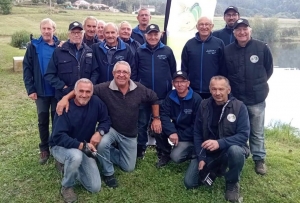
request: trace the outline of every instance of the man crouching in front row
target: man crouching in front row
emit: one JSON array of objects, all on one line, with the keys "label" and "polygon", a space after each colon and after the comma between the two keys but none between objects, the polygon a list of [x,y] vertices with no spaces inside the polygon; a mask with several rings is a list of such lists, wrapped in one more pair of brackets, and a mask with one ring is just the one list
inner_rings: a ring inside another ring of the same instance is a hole
[{"label": "man crouching in front row", "polygon": [[197,187],[203,183],[211,186],[216,176],[224,175],[226,183],[225,199],[228,201],[235,202],[239,200],[240,196],[240,188],[239,184],[240,176],[246,158],[249,154],[249,149],[247,145],[247,141],[249,137],[250,129],[247,107],[242,102],[229,95],[231,90],[228,80],[222,76],[215,76],[211,78],[209,87],[212,97],[201,102],[194,125],[194,144],[197,157],[196,159],[192,160],[186,173],[184,181],[185,186],[189,189]]},{"label": "man crouching in front row", "polygon": [[[50,138],[51,153],[56,160],[62,164],[64,164],[64,175],[61,184],[62,185],[61,194],[65,202],[74,202],[77,200],[77,196],[74,192],[73,187],[75,184],[76,178],[89,192],[99,192],[101,187],[101,182],[99,170],[96,163],[95,156],[92,152],[96,152],[95,146],[100,142],[101,137],[99,133],[101,130],[106,134],[109,130],[111,124],[106,105],[96,96],[93,96],[93,85],[90,80],[83,78],[76,82],[74,90],[75,94],[75,98],[70,101],[69,109],[68,113],[64,112],[61,116],[55,115],[53,132]],[[95,128],[98,122],[98,125],[95,133]]]}]

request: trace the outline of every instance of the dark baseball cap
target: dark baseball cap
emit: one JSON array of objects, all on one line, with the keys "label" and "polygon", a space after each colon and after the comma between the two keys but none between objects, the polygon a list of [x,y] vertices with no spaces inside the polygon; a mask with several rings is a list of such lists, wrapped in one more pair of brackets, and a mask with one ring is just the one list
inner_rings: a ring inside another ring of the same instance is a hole
[{"label": "dark baseball cap", "polygon": [[77,21],[72,22],[69,26],[69,31],[75,29],[75,28],[79,28],[79,29],[83,30],[83,27],[81,23]]},{"label": "dark baseball cap", "polygon": [[146,34],[148,34],[153,31],[160,32],[159,26],[155,24],[151,24],[147,26],[146,30]]},{"label": "dark baseball cap", "polygon": [[234,22],[233,29],[236,29],[239,25],[243,24],[250,27],[249,21],[247,19],[242,18],[238,19],[235,23]]},{"label": "dark baseball cap", "polygon": [[187,80],[189,80],[187,73],[183,71],[180,70],[174,73],[172,78],[173,80],[178,77],[181,77]]},{"label": "dark baseball cap", "polygon": [[238,8],[234,6],[230,6],[226,8],[224,12],[224,16],[229,10],[234,10],[235,12],[239,14]]}]

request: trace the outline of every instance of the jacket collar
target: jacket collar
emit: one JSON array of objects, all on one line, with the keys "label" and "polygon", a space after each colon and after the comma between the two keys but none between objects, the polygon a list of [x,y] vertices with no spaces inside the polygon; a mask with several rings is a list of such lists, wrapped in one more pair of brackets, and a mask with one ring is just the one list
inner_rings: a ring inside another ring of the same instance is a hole
[{"label": "jacket collar", "polygon": [[[119,91],[119,89],[115,82],[114,78],[110,83],[109,86],[110,89],[115,91]],[[129,85],[129,91],[132,91],[137,88],[137,86],[130,78]]]},{"label": "jacket collar", "polygon": [[[180,105],[180,101],[176,90],[172,90],[170,94],[169,93],[169,98],[179,105]],[[195,91],[191,90],[193,89],[189,87],[189,89],[188,94],[182,99],[185,100],[191,100],[193,96],[193,92]]]},{"label": "jacket collar", "polygon": [[212,33],[210,33],[210,34],[206,40],[205,41],[201,40],[199,33],[198,31],[195,35],[195,39],[200,42],[205,42],[209,41],[212,37]]}]

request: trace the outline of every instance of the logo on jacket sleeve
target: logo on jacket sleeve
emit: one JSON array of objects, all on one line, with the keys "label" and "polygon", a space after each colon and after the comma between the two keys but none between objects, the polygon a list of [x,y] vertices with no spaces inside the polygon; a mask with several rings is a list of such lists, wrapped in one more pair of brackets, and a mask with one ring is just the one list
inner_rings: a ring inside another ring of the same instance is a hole
[{"label": "logo on jacket sleeve", "polygon": [[228,114],[227,116],[227,120],[230,122],[235,122],[236,120],[236,116],[233,114]]},{"label": "logo on jacket sleeve", "polygon": [[257,63],[259,61],[259,57],[257,55],[253,55],[250,57],[250,61],[253,63]]}]

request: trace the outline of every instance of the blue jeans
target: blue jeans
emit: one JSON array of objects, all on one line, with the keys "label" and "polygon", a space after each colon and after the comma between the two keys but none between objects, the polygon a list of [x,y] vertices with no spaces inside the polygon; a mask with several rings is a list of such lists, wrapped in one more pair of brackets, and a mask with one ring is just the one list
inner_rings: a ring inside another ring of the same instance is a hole
[{"label": "blue jeans", "polygon": [[194,151],[194,147],[193,142],[178,142],[178,145],[173,147],[172,152],[171,150],[170,158],[176,163],[181,163],[189,159],[191,159],[192,155]]},{"label": "blue jeans", "polygon": [[[38,119],[38,125],[40,140],[41,141],[39,145],[40,151],[49,151],[49,143],[48,145],[49,137],[49,126],[50,122],[49,119],[50,115],[51,115],[52,127],[53,125],[53,121],[55,113],[57,102],[57,100],[53,97],[38,97],[36,101],[35,101],[37,109]],[[51,114],[49,113],[50,110]]]},{"label": "blue jeans", "polygon": [[[223,151],[213,156],[209,156],[206,159],[206,164],[209,170],[211,170],[215,171],[220,168],[220,169],[224,169],[224,172],[228,167],[228,171],[224,173],[226,183],[235,183],[239,182],[242,169],[244,165],[246,152],[245,149],[239,146],[235,145],[234,145]],[[188,168],[184,178],[184,182],[185,186],[187,189],[191,189],[195,188],[199,186],[199,172],[198,167],[199,163],[197,159],[197,158],[192,160]]]},{"label": "blue jeans", "polygon": [[[109,176],[114,174],[114,169],[113,164],[117,165],[124,171],[129,172],[134,170],[136,162],[137,150],[137,138],[127,137],[119,133],[114,129],[110,128],[109,132],[103,136],[100,142],[97,147],[97,152],[102,156],[98,156],[98,159],[102,167],[102,172],[104,176]],[[117,149],[111,145],[115,142],[119,143],[118,144],[118,149]],[[103,156],[104,158],[100,157]]]},{"label": "blue jeans", "polygon": [[250,124],[250,135],[249,139],[250,149],[252,156],[253,160],[261,160],[265,159],[266,153],[264,142],[264,129],[265,109],[266,105],[265,101],[255,105],[247,106],[249,116]]},{"label": "blue jeans", "polygon": [[139,147],[143,149],[144,150],[146,150],[147,146],[148,138],[148,134],[147,132],[151,116],[152,112],[152,108],[151,105],[147,104],[141,104],[139,110],[138,127],[138,136],[137,140]]},{"label": "blue jeans", "polygon": [[69,149],[63,147],[57,146],[51,147],[51,152],[53,156],[56,160],[64,165],[64,176],[61,183],[63,187],[74,187],[76,179],[80,181],[83,186],[90,192],[99,192],[101,188],[101,180],[99,170],[95,159],[87,157],[85,154],[78,149],[73,148]]}]

